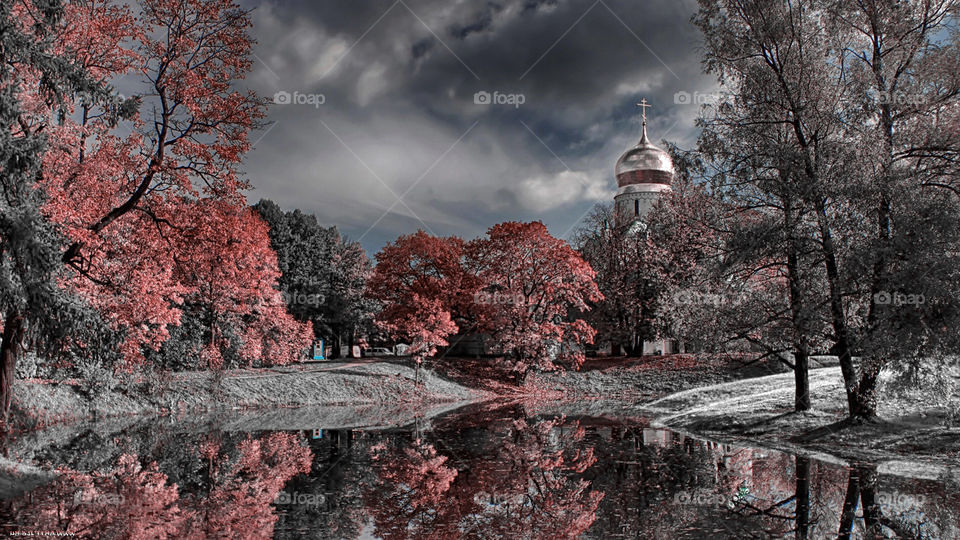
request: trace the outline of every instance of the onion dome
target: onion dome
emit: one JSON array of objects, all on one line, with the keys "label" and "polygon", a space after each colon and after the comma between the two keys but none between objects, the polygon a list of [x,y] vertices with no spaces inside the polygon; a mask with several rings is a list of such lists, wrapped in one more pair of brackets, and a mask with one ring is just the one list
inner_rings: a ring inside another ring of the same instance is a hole
[{"label": "onion dome", "polygon": [[659,184],[670,186],[674,176],[674,169],[672,160],[667,152],[652,144],[648,139],[646,127],[646,120],[644,116],[642,136],[637,145],[625,152],[617,161],[615,171],[618,186],[622,188],[626,186],[638,184]]}]

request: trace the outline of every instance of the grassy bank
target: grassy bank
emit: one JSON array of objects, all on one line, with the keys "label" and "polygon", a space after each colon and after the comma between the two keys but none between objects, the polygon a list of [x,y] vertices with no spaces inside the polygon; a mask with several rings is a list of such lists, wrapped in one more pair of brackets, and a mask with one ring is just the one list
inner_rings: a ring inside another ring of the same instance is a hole
[{"label": "grassy bank", "polygon": [[726,358],[698,359],[677,355],[664,357],[589,359],[580,371],[533,374],[521,386],[513,374],[492,359],[443,358],[431,363],[421,374],[422,384],[415,383],[415,370],[409,358],[367,359],[308,363],[277,368],[175,373],[149,379],[117,382],[93,390],[79,381],[45,381],[33,379],[15,381],[11,425],[15,431],[21,432],[57,424],[112,417],[162,414],[181,415],[240,409],[263,409],[369,405],[386,406],[460,402],[497,398],[591,404],[592,408],[635,404],[679,390],[771,373],[778,367],[771,363],[743,365],[742,360]]},{"label": "grassy bank", "polygon": [[100,390],[93,395],[78,383],[29,380],[15,380],[11,424],[16,431],[41,428],[53,424],[96,418],[132,415],[204,413],[238,409],[266,409],[302,407],[350,405],[424,405],[434,403],[459,402],[492,397],[482,390],[473,390],[441,377],[428,375],[418,385],[413,368],[401,364],[364,359],[356,361],[306,364],[266,369],[230,370],[219,373],[200,372],[174,374],[161,381],[127,383]]},{"label": "grassy bank", "polygon": [[924,401],[888,395],[881,395],[880,424],[850,425],[845,424],[846,404],[842,377],[838,366],[810,370],[812,409],[801,413],[793,412],[793,373],[730,382],[685,390],[647,403],[643,409],[656,418],[655,422],[670,428],[698,434],[711,439],[736,443],[753,443],[767,447],[805,454],[829,454],[851,462],[858,461],[901,463],[905,466],[912,460],[918,459],[929,464],[944,464],[953,476],[960,475],[960,427],[944,409],[924,406]]}]

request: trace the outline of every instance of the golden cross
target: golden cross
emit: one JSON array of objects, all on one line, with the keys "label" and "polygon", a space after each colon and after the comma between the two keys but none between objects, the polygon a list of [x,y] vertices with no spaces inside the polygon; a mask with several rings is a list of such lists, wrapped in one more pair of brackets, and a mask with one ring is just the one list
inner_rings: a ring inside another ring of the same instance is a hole
[{"label": "golden cross", "polygon": [[645,98],[642,98],[640,102],[636,105],[642,108],[642,120],[645,125],[646,123],[646,108],[651,107],[653,106],[649,104]]}]

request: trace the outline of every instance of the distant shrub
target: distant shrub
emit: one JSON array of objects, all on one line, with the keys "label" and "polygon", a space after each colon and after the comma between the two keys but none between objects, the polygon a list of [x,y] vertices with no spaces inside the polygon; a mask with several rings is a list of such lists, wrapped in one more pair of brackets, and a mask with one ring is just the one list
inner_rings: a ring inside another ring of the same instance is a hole
[{"label": "distant shrub", "polygon": [[960,420],[960,357],[952,356],[939,358],[928,358],[897,364],[891,367],[882,380],[880,387],[881,403],[908,403],[923,409],[944,409],[950,421],[955,424]]},{"label": "distant shrub", "polygon": [[38,377],[39,367],[40,362],[36,354],[32,351],[27,351],[26,353],[22,354],[18,360],[16,367],[16,378],[25,379]]},{"label": "distant shrub", "polygon": [[[235,333],[234,329],[226,325],[215,325],[217,336],[216,354],[212,355],[210,349],[211,333],[208,310],[198,307],[191,309],[184,308],[180,326],[169,326],[170,336],[158,351],[147,351],[146,355],[150,363],[161,369],[173,371],[195,371],[216,368],[226,369],[244,367],[245,363],[238,352],[243,342]],[[211,356],[216,357],[218,363],[222,360],[222,365],[210,366]]]},{"label": "distant shrub", "polygon": [[97,359],[86,359],[77,363],[75,367],[80,381],[80,391],[85,394],[88,398],[94,398],[99,397],[119,386],[121,381],[115,372],[113,366],[107,364]]}]

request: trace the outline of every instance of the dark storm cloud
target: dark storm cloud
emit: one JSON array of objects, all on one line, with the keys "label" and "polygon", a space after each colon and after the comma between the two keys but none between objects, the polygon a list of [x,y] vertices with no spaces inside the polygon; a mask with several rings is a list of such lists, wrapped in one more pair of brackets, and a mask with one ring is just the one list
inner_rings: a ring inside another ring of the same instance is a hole
[{"label": "dark storm cloud", "polygon": [[[542,219],[556,236],[566,233],[596,201],[612,198],[615,186],[611,169],[618,155],[637,140],[638,124],[635,102],[642,96],[652,102],[650,135],[691,146],[697,106],[673,104],[675,92],[711,89],[712,81],[700,74],[696,30],[688,23],[695,6],[691,1],[506,1],[492,2],[424,0],[368,1],[331,0],[314,2],[266,2],[255,5],[253,34],[257,40],[255,69],[248,82],[264,96],[286,91],[296,103],[273,105],[270,130],[254,135],[255,147],[246,166],[256,188],[250,198],[269,197],[283,205],[317,213],[322,221],[337,224],[373,252],[394,237],[420,229],[472,237],[500,221]],[[476,104],[477,92],[502,95],[510,104]]]}]

